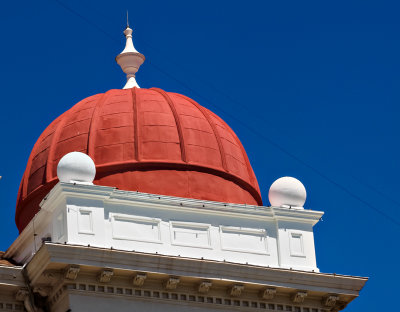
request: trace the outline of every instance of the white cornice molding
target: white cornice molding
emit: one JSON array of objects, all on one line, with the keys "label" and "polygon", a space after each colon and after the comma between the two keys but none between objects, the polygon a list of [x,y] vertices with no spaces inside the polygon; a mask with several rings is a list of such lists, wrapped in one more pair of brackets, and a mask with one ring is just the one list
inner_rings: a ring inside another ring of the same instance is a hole
[{"label": "white cornice molding", "polygon": [[24,279],[22,275],[22,267],[18,266],[1,266],[0,264],[0,289],[2,286],[17,287],[23,287],[26,285]]},{"label": "white cornice molding", "polygon": [[216,278],[219,280],[234,281],[238,283],[298,289],[323,293],[336,293],[356,297],[369,278],[310,272],[256,266],[225,262],[159,255],[100,248],[49,243],[45,243],[27,266],[30,278],[34,281],[46,268],[45,263],[74,264],[95,267],[105,267],[116,270],[125,270],[137,272],[155,272],[172,276],[183,276],[197,278],[204,280],[211,280]]},{"label": "white cornice molding", "polygon": [[[50,216],[49,211],[44,210],[40,210],[33,218],[8,249],[5,253],[5,258],[12,259],[20,263],[29,261],[33,254],[25,255],[24,259],[19,259],[25,251],[29,250],[28,245],[38,245],[36,240],[41,238],[37,238],[35,234],[41,232],[46,225],[46,221],[48,220]],[[31,250],[35,250],[34,246]]]},{"label": "white cornice molding", "polygon": [[49,193],[42,201],[40,205],[42,209],[48,209],[48,205],[54,206],[54,204],[67,197],[68,195],[81,198],[100,199],[106,199],[110,197],[112,193],[117,188],[95,185],[91,185],[71,183],[67,183],[59,182]]},{"label": "white cornice molding", "polygon": [[58,183],[44,199],[41,204],[42,209],[49,210],[49,207],[54,207],[54,203],[56,203],[68,196],[90,199],[99,199],[108,202],[129,204],[136,203],[140,203],[142,207],[171,210],[186,211],[209,214],[209,213],[225,215],[239,215],[246,218],[257,219],[261,218],[266,220],[270,219],[305,222],[310,223],[313,225],[318,222],[323,214],[323,212],[310,210],[290,208],[260,206],[239,204],[225,203],[210,201],[185,198],[153,194],[130,191],[123,191],[115,188],[95,185],[84,185],[69,183]]}]

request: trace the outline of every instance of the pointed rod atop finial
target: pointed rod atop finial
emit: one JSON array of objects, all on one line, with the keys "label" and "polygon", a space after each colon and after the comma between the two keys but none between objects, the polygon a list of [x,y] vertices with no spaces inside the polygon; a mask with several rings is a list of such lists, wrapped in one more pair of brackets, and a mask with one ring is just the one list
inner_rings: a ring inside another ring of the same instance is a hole
[{"label": "pointed rod atop finial", "polygon": [[125,28],[129,28],[129,22],[128,9],[127,11],[127,27]]},{"label": "pointed rod atop finial", "polygon": [[128,12],[127,10],[127,27],[123,32],[126,38],[126,44],[124,49],[116,58],[117,63],[120,65],[123,71],[127,76],[127,82],[123,89],[127,89],[135,87],[139,88],[135,78],[135,75],[139,68],[141,66],[145,59],[144,55],[143,55],[136,50],[133,44],[132,37],[132,29],[129,27]]}]

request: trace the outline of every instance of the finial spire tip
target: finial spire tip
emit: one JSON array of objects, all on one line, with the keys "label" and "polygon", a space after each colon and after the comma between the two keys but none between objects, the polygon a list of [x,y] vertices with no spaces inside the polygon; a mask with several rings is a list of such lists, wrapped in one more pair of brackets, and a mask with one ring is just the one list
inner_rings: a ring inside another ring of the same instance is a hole
[{"label": "finial spire tip", "polygon": [[128,9],[127,12],[127,28],[129,28],[129,22]]}]

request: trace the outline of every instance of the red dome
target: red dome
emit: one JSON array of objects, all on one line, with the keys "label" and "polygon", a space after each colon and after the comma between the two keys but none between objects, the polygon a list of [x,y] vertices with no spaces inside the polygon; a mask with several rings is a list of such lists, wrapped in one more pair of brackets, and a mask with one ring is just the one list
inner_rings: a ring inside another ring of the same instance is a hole
[{"label": "red dome", "polygon": [[16,225],[21,232],[38,210],[40,201],[58,181],[56,171],[58,162],[67,152],[80,151],[89,155],[95,161],[97,172],[94,184],[117,187],[122,190],[136,191],[223,202],[263,205],[257,181],[244,149],[236,135],[224,121],[216,115],[189,98],[179,94],[166,92],[159,89],[133,89],[113,90],[86,98],[78,103],[51,123],[39,138],[32,150],[19,190],[16,211]]}]

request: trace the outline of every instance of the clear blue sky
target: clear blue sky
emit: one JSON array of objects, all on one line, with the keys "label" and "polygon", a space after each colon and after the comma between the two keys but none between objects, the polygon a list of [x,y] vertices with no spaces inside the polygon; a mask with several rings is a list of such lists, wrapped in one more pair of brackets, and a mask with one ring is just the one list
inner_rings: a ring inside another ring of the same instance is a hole
[{"label": "clear blue sky", "polygon": [[[147,57],[137,76],[137,80],[142,87],[156,87],[185,94],[220,115],[235,130],[245,147],[261,187],[264,203],[268,204],[268,188],[275,179],[287,175],[299,178],[308,190],[306,208],[326,211],[323,220],[315,228],[317,263],[322,272],[356,275],[371,277],[360,297],[349,306],[347,311],[380,311],[393,309],[392,299],[397,297],[399,273],[400,189],[399,105],[400,101],[400,7],[393,1],[210,1],[77,1],[62,0],[82,17],[72,13],[53,0],[29,1],[2,1],[0,11],[0,81],[1,99],[0,128],[1,134],[0,179],[0,249],[5,250],[18,235],[13,218],[18,187],[30,152],[39,135],[51,121],[84,97],[124,86],[125,78],[114,58],[124,47],[125,10],[129,10],[136,48]],[[378,300],[379,294],[385,291],[385,298]],[[390,217],[381,216],[372,206]]]}]

